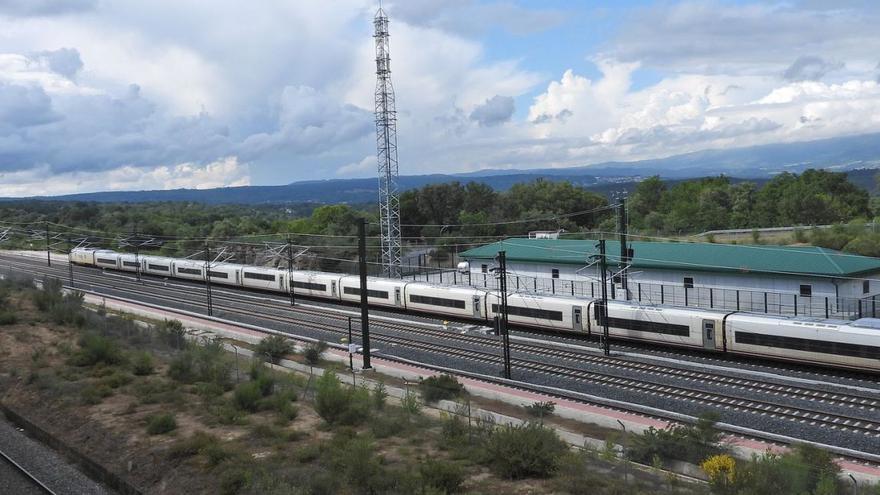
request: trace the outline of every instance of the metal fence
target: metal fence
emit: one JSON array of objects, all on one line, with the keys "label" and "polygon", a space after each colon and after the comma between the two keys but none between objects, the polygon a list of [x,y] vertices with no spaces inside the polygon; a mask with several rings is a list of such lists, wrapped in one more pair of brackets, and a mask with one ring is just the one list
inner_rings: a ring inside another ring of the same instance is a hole
[{"label": "metal fence", "polygon": [[[808,316],[824,318],[854,319],[864,317],[877,317],[879,308],[876,296],[865,298],[846,298],[820,295],[805,297],[798,294],[740,289],[700,287],[686,288],[681,285],[642,283],[630,281],[629,288],[630,299],[649,304],[759,313],[790,316]],[[583,281],[508,275],[507,286],[510,291],[547,295],[563,295],[579,297],[601,297],[601,282],[587,280]],[[406,280],[494,289],[498,289],[498,280],[493,273],[461,273],[452,269],[431,269],[404,276]],[[608,298],[617,298],[616,284],[608,284]]]}]

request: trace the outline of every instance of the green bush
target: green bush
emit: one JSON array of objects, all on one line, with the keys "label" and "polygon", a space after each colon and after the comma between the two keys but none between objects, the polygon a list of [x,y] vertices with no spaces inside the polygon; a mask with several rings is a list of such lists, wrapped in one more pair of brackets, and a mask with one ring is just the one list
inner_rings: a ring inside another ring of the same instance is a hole
[{"label": "green bush", "polygon": [[260,401],[263,396],[259,384],[252,381],[240,384],[235,388],[233,398],[235,404],[239,409],[251,412],[255,412],[259,409]]},{"label": "green bush", "polygon": [[113,390],[105,384],[96,383],[85,386],[80,392],[81,399],[85,404],[92,405],[98,404],[105,398],[113,395]]},{"label": "green bush", "polygon": [[206,382],[218,384],[226,390],[231,387],[232,381],[231,373],[232,363],[222,346],[220,342],[210,342],[204,345],[192,346],[179,353],[174,358],[169,365],[168,376],[177,381],[184,383]]},{"label": "green bush", "polygon": [[165,434],[174,430],[177,428],[177,423],[172,413],[160,413],[150,416],[147,420],[147,433],[151,435]]},{"label": "green bush", "polygon": [[279,335],[270,335],[261,340],[256,347],[256,353],[261,359],[268,356],[272,362],[277,364],[283,356],[293,353],[294,346],[291,341],[284,337]]},{"label": "green bush", "polygon": [[519,426],[507,425],[495,428],[488,438],[484,446],[486,462],[495,473],[504,478],[513,479],[520,479],[528,477],[548,477],[554,473],[562,456],[569,450],[567,444],[557,436],[554,431],[535,423],[527,423]]},{"label": "green bush", "polygon": [[332,371],[327,371],[316,381],[315,406],[316,412],[329,424],[339,424],[352,425],[359,424],[370,417],[370,396],[368,390],[360,387],[346,387]]},{"label": "green bush", "polygon": [[779,495],[784,494],[801,494],[832,495],[845,493],[838,477],[840,469],[834,462],[830,454],[817,448],[804,445],[796,445],[792,451],[784,454],[775,454],[768,452],[760,456],[755,455],[748,461],[738,466],[732,483],[725,487],[727,492],[733,494],[747,493]]},{"label": "green bush", "polygon": [[433,488],[441,493],[450,494],[459,492],[465,479],[465,472],[463,468],[457,464],[449,461],[429,459],[419,464],[419,473],[423,486]]},{"label": "green bush", "polygon": [[82,336],[78,341],[79,348],[71,358],[71,363],[77,366],[94,366],[98,364],[111,365],[121,364],[124,360],[124,356],[122,350],[115,341],[103,336],[92,333],[89,333]]},{"label": "green bush", "polygon": [[539,401],[524,407],[529,415],[536,418],[542,418],[546,417],[551,416],[555,409],[555,403],[551,401]]},{"label": "green bush", "polygon": [[628,457],[634,461],[649,464],[656,455],[664,461],[675,459],[698,464],[710,456],[722,453],[720,445],[720,433],[714,426],[714,416],[702,416],[695,425],[671,425],[664,429],[660,430],[650,427],[641,435],[634,436],[630,446],[627,450]]},{"label": "green bush", "polygon": [[318,341],[307,346],[303,351],[303,356],[307,364],[314,366],[320,363],[323,354],[328,347],[327,343],[323,341]]},{"label": "green bush", "polygon": [[197,431],[189,437],[178,442],[172,446],[169,452],[169,457],[173,459],[181,459],[194,456],[201,453],[210,446],[219,445],[220,441],[214,436],[205,432]]},{"label": "green bush", "polygon": [[152,355],[146,351],[136,352],[132,361],[132,370],[135,375],[140,376],[144,376],[152,374],[154,370]]},{"label": "green bush", "polygon": [[9,310],[2,310],[0,313],[0,325],[12,325],[17,323],[18,319],[17,315],[13,312]]},{"label": "green bush", "polygon": [[451,400],[460,397],[464,392],[464,387],[454,376],[446,374],[442,374],[424,379],[420,381],[419,386],[423,399],[428,403],[432,403],[441,400]]},{"label": "green bush", "polygon": [[187,345],[186,334],[186,330],[182,323],[178,320],[164,320],[162,324],[156,329],[156,333],[160,336],[160,340],[170,347],[177,349],[184,349]]}]

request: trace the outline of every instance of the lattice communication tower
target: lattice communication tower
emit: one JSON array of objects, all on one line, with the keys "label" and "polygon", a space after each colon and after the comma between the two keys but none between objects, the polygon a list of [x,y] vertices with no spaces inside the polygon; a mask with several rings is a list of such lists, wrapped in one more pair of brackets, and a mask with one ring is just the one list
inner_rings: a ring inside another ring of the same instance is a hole
[{"label": "lattice communication tower", "polygon": [[377,137],[377,146],[382,263],[387,276],[400,277],[401,251],[400,209],[398,179],[397,120],[394,91],[391,79],[388,18],[381,6],[374,17],[377,84],[375,92],[375,117]]}]

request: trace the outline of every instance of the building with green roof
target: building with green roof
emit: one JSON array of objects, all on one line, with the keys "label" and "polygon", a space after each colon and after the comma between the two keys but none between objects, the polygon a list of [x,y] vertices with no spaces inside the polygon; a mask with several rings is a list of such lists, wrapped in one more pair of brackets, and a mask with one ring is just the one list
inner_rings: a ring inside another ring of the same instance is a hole
[{"label": "building with green roof", "polygon": [[[666,304],[670,303],[730,308],[735,306],[745,310],[765,310],[769,312],[823,315],[827,303],[829,315],[857,311],[856,306],[862,305],[862,313],[871,314],[874,297],[880,290],[880,259],[809,246],[744,245],[682,242],[632,242],[633,256],[626,274],[629,292],[621,292],[619,241],[609,239],[606,244],[611,296]],[[506,253],[508,270],[520,290],[576,295],[595,295],[599,276],[597,259],[598,242],[593,240],[515,238],[474,248],[459,255],[468,263],[460,268],[468,274],[472,285],[492,286],[494,258],[502,249]]]}]

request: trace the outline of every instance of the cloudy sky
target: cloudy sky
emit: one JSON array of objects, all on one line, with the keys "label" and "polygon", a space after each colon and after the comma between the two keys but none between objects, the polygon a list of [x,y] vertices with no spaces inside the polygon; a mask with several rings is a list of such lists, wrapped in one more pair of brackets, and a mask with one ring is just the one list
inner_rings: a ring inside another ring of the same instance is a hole
[{"label": "cloudy sky", "polygon": [[[696,150],[804,140],[880,131],[880,3],[872,0],[708,1],[655,1],[385,0],[391,23],[392,71],[398,100],[401,174],[460,172],[491,168],[561,167],[671,155]],[[371,22],[377,2],[364,0],[0,0],[0,197],[123,189],[153,189],[287,183],[295,180],[372,176],[376,170],[373,107],[375,68]]]}]

